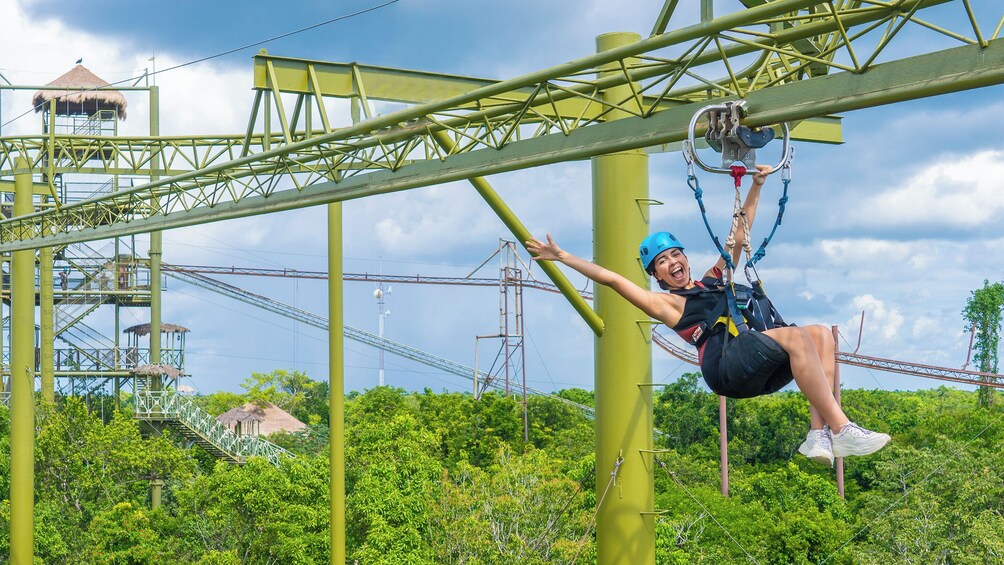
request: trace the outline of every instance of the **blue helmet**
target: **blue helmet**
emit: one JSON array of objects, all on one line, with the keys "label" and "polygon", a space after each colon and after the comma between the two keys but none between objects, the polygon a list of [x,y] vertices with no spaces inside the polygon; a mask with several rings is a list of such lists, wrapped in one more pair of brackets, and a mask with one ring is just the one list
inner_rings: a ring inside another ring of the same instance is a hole
[{"label": "blue helmet", "polygon": [[643,240],[640,245],[639,250],[641,261],[646,271],[651,273],[651,265],[657,256],[668,249],[679,249],[683,250],[684,246],[677,240],[673,234],[665,231],[653,233]]}]

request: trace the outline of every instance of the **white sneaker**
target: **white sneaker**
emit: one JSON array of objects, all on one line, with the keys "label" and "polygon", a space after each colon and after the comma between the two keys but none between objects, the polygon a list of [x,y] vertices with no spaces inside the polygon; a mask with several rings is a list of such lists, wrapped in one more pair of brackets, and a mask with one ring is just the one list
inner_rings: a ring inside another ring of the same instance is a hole
[{"label": "white sneaker", "polygon": [[870,431],[859,426],[850,421],[838,434],[832,435],[832,452],[837,457],[844,457],[852,455],[866,455],[876,452],[887,444],[891,439],[888,434]]},{"label": "white sneaker", "polygon": [[814,430],[810,429],[804,442],[799,446],[798,451],[806,457],[818,463],[829,466],[833,466],[834,454],[829,429],[824,427],[824,429]]}]

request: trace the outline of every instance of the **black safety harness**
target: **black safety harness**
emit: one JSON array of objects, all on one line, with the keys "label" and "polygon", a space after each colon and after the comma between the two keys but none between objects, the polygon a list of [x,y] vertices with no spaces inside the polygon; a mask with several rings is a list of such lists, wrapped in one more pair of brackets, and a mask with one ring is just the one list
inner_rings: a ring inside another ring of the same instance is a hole
[{"label": "black safety harness", "polygon": [[722,279],[707,277],[689,289],[671,289],[669,293],[685,297],[700,295],[715,294],[719,296],[715,306],[710,309],[707,317],[696,325],[685,328],[689,333],[687,341],[697,347],[701,347],[710,336],[725,330],[733,336],[745,331],[763,331],[769,329],[788,326],[763,290],[759,280],[752,287],[736,283],[726,284]]}]

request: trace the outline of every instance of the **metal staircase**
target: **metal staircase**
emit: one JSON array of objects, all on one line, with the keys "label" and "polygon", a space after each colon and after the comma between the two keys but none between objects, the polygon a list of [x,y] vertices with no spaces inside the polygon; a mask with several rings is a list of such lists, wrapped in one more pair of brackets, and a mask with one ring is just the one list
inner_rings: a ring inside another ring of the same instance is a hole
[{"label": "metal staircase", "polygon": [[134,396],[135,416],[138,420],[163,425],[175,431],[190,442],[199,446],[212,455],[232,464],[242,464],[250,457],[263,457],[277,466],[282,456],[292,456],[289,452],[259,437],[237,434],[198,406],[188,398],[173,391],[160,391],[144,390],[140,388],[145,379],[136,379],[137,390]]},{"label": "metal staircase", "polygon": [[[101,290],[111,290],[115,280],[114,263],[106,258],[103,252],[94,249],[85,243],[78,243],[68,247],[63,251],[67,259],[83,276],[83,280],[73,287],[73,291],[92,291],[67,297],[55,303],[55,332],[57,336],[80,324],[81,320],[100,306],[103,302],[103,297],[99,294]],[[114,347],[114,342],[99,332],[94,330],[86,331],[86,343],[96,346]],[[78,338],[85,337],[78,334]]]}]

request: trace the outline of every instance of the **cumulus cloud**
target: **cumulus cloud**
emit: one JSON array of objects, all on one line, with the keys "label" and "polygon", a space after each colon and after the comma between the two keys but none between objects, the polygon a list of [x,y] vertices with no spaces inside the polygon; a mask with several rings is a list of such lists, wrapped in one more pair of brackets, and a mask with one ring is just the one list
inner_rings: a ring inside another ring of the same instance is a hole
[{"label": "cumulus cloud", "polygon": [[[904,322],[904,317],[897,309],[888,307],[884,302],[869,294],[855,296],[851,302],[855,309],[865,311],[869,328],[878,328],[881,336],[888,339],[898,336]],[[851,326],[860,319],[851,319],[845,322],[845,325]]]},{"label": "cumulus cloud", "polygon": [[877,225],[896,228],[923,228],[936,235],[939,229],[968,229],[995,224],[1004,209],[1004,200],[999,192],[1004,178],[1004,150],[983,150],[971,155],[943,156],[937,161],[922,167],[899,185],[884,190],[874,186],[875,194],[863,200],[852,216],[858,225]]},{"label": "cumulus cloud", "polygon": [[[19,2],[1,2],[0,7],[0,21],[4,22],[4,41],[7,46],[17,46],[17,49],[6,48],[4,57],[0,58],[0,71],[14,84],[41,85],[47,83],[70,70],[83,52],[94,53],[95,57],[88,57],[86,64],[91,70],[110,81],[136,75],[138,68],[125,53],[121,45],[92,34],[69,28],[56,19],[30,20]],[[31,109],[32,90],[12,91],[3,91],[3,135],[38,134],[41,130],[41,119]]]}]

